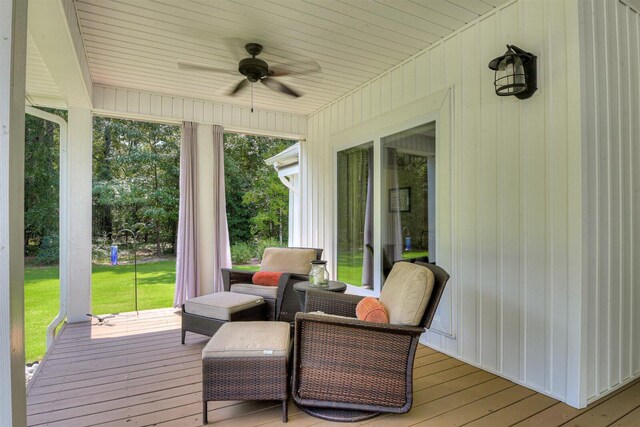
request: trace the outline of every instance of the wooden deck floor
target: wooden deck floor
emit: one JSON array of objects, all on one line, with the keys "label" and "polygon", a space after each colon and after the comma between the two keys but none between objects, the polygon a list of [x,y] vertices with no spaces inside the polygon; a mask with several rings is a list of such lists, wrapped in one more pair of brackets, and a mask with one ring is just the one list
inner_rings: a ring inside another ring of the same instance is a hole
[{"label": "wooden deck floor", "polygon": [[[120,315],[111,321],[112,326],[82,324],[68,325],[30,383],[27,396],[29,426],[49,425],[66,427],[95,425],[106,426],[201,426],[201,375],[200,352],[207,338],[187,333],[187,345],[180,345],[180,316],[173,310],[165,309]],[[640,426],[640,382],[636,382],[582,410],[577,410],[557,401],[425,347],[420,346],[415,365],[414,406],[408,414],[377,417],[367,422],[372,425],[406,426],[417,424],[427,426],[556,426],[560,425],[585,426]],[[268,426],[281,424],[280,404],[276,402],[211,402],[209,406],[209,422],[227,426]],[[291,402],[289,426],[332,425],[302,413]]]}]

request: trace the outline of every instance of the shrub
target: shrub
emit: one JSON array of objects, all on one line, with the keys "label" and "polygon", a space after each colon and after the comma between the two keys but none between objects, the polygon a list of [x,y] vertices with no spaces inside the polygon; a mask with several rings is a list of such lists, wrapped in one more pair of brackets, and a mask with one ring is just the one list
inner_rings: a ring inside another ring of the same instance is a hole
[{"label": "shrub", "polygon": [[232,245],[231,248],[231,256],[233,264],[246,264],[250,262],[254,255],[255,251],[254,247],[250,244],[245,242],[240,242]]},{"label": "shrub", "polygon": [[59,238],[57,234],[51,234],[43,238],[39,248],[38,253],[35,259],[36,262],[42,264],[53,264],[58,262],[59,258]]},{"label": "shrub", "polygon": [[261,259],[264,252],[265,248],[272,247],[286,247],[287,245],[286,243],[282,244],[276,239],[272,238],[268,238],[266,239],[262,239],[257,241],[256,246],[256,257]]}]

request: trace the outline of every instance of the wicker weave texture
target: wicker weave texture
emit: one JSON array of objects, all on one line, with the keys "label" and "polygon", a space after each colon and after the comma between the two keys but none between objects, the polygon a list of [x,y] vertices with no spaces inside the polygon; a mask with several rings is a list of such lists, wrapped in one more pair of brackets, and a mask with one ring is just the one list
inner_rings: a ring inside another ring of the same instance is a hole
[{"label": "wicker weave texture", "polygon": [[222,400],[287,400],[287,361],[285,357],[259,357],[235,358],[203,358],[203,401]]},{"label": "wicker weave texture", "polygon": [[412,365],[408,359],[411,354],[413,337],[377,331],[306,321],[301,324],[299,347],[300,351],[299,358],[302,362],[299,367],[299,381],[296,392],[301,398],[329,402],[342,402],[351,404],[376,405],[387,407],[403,407],[407,402],[407,368]]}]

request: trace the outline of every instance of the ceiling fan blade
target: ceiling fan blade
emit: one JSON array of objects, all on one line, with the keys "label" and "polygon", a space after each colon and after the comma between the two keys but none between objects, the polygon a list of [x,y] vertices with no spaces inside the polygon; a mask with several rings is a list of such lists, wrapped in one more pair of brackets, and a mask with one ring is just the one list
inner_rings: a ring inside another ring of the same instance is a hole
[{"label": "ceiling fan blade", "polygon": [[226,48],[236,61],[240,61],[242,59],[247,56],[244,46],[245,46],[246,42],[243,42],[241,39],[232,37],[222,38],[222,41]]},{"label": "ceiling fan blade", "polygon": [[310,60],[299,61],[291,62],[287,63],[277,64],[270,66],[269,75],[275,77],[279,76],[294,75],[299,75],[315,73],[321,71],[321,67],[316,61]]},{"label": "ceiling fan blade", "polygon": [[235,75],[238,74],[237,70],[233,70],[223,69],[203,64],[194,63],[188,62],[178,62],[178,68],[182,70],[195,71],[200,71],[215,72]]},{"label": "ceiling fan blade", "polygon": [[233,96],[246,87],[249,82],[247,79],[242,79],[228,94],[228,95]]},{"label": "ceiling fan blade", "polygon": [[302,94],[293,90],[289,87],[284,84],[273,79],[268,77],[264,78],[260,82],[272,90],[277,91],[296,98],[301,96]]}]

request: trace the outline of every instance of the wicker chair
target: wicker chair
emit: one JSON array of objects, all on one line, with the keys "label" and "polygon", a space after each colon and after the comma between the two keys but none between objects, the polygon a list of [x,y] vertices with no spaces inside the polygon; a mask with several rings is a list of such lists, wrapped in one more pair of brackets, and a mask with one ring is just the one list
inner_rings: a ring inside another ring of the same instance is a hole
[{"label": "wicker chair", "polygon": [[[394,413],[404,413],[410,410],[413,398],[412,379],[414,358],[420,335],[430,326],[449,277],[446,271],[436,265],[416,262],[434,272],[434,288],[418,326],[405,326],[367,322],[355,319],[355,307],[363,297],[354,295],[332,293],[314,290],[307,292],[306,313],[298,313],[295,319],[294,356],[292,394],[295,402],[306,412],[318,417],[333,421],[357,421],[374,416],[381,412]],[[329,316],[324,314],[333,314],[344,317]],[[317,315],[311,312],[324,312]]]},{"label": "wicker chair", "polygon": [[[297,271],[289,272],[285,272],[280,278],[277,290],[274,294],[256,293],[256,295],[264,297],[267,307],[267,320],[276,320],[288,322],[293,322],[295,315],[300,309],[300,305],[294,291],[293,286],[296,282],[305,281],[309,281],[308,272],[311,266],[303,263],[307,267],[298,266]],[[227,269],[222,269],[223,282],[225,291],[237,292],[253,294],[251,288],[256,290],[269,292],[273,289],[259,286],[255,288],[252,284],[252,278],[255,272]],[[315,259],[320,260],[322,255],[323,249],[310,248],[285,248],[291,250],[311,250],[315,251]],[[283,271],[280,267],[266,265],[263,258],[263,263],[261,266],[261,271]],[[266,248],[265,255],[269,251],[276,251],[281,248]],[[291,265],[296,264],[295,260],[291,259]]]}]

